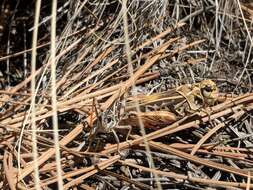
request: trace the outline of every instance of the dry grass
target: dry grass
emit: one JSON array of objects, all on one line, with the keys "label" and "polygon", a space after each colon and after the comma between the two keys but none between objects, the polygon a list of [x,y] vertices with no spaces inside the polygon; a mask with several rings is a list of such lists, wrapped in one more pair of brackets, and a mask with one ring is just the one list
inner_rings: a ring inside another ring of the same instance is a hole
[{"label": "dry grass", "polygon": [[[253,106],[252,81],[252,5],[246,2],[217,0],[213,1],[166,1],[162,0],[152,1],[104,1],[71,1],[66,0],[49,3],[37,1],[35,12],[31,11],[27,20],[21,20],[22,10],[19,4],[13,7],[9,1],[2,3],[2,7],[9,5],[10,13],[0,14],[0,40],[4,41],[5,34],[12,33],[2,19],[6,17],[18,20],[27,27],[21,32],[22,36],[30,35],[32,40],[24,41],[29,49],[25,49],[17,42],[16,44],[20,51],[10,51],[13,38],[7,38],[0,52],[0,64],[6,66],[2,71],[0,98],[1,160],[0,164],[2,171],[0,189],[118,189],[122,188],[139,189],[251,189],[252,171],[252,112]],[[168,114],[177,101],[185,101],[185,97],[177,92],[176,87],[185,84],[194,84],[205,79],[213,79],[219,88],[219,97],[214,105],[196,110],[181,117],[176,116],[176,121],[164,124],[159,113]],[[128,139],[126,130],[119,125],[122,121],[132,123],[131,118],[133,111],[137,116]],[[150,126],[143,117],[148,116],[151,121],[157,119],[154,126]],[[16,17],[11,9],[19,11]],[[152,114],[158,115],[152,119]],[[28,67],[21,66],[27,63]]]}]

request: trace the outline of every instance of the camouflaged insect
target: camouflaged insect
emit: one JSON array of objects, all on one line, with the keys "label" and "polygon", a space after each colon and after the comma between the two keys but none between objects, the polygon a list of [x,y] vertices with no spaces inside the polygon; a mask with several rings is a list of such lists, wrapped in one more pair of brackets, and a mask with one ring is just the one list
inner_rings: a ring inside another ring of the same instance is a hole
[{"label": "camouflaged insect", "polygon": [[[122,120],[121,124],[126,124],[134,126],[134,125],[138,126],[138,117],[143,121],[144,125],[148,126],[152,128],[152,125],[156,126],[158,125],[160,126],[167,125],[174,122],[178,119],[183,117],[187,115],[214,105],[218,98],[218,89],[215,83],[211,80],[204,80],[199,83],[182,85],[175,89],[160,93],[156,93],[151,95],[141,95],[134,97],[127,103],[126,108],[129,114],[126,118]],[[133,101],[137,101],[142,111],[141,113],[137,113]],[[159,108],[151,111],[146,108],[149,106]]]},{"label": "camouflaged insect", "polygon": [[201,109],[201,108],[205,108],[214,105],[218,98],[218,89],[215,83],[211,80],[204,80],[199,83],[193,84],[189,84],[183,85],[177,88],[176,91],[177,92],[182,95],[185,99],[185,100],[179,103],[174,106],[174,109],[179,115],[184,116],[188,113],[193,113]]}]

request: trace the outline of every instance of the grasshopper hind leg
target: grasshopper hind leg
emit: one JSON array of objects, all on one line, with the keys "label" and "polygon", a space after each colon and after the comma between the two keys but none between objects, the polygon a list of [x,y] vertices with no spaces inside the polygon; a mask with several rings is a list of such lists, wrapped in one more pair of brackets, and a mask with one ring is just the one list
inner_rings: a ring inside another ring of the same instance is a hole
[{"label": "grasshopper hind leg", "polygon": [[121,157],[125,156],[120,152],[120,141],[118,136],[115,130],[116,129],[128,129],[128,132],[126,136],[126,142],[128,142],[128,139],[131,133],[132,129],[133,128],[129,125],[125,125],[127,126],[118,126],[111,130],[117,143],[117,152]]},{"label": "grasshopper hind leg", "polygon": [[111,130],[117,143],[117,151],[119,155],[121,155],[120,150],[120,145],[119,147],[120,142],[119,138],[115,130],[113,129]]}]

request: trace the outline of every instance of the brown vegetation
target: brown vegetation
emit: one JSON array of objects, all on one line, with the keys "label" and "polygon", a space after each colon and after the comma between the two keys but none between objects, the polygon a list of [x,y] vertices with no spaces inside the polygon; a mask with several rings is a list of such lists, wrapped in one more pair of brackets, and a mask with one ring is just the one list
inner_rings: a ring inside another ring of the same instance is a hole
[{"label": "brown vegetation", "polygon": [[[0,18],[0,134],[1,168],[0,189],[128,189],[248,189],[252,188],[253,143],[252,112],[253,107],[252,80],[252,25],[253,11],[251,3],[237,0],[230,1],[220,0],[187,1],[183,0],[171,1],[160,0],[152,1],[131,0],[113,1],[80,1],[58,0],[57,12],[51,1],[43,1],[39,9],[37,1],[31,3],[25,0],[16,2],[5,0],[0,3],[1,7]],[[35,5],[40,11],[40,20],[36,14]],[[51,8],[58,16],[51,15]],[[36,40],[36,30],[38,30],[38,39]],[[57,18],[57,23],[51,21]]]}]

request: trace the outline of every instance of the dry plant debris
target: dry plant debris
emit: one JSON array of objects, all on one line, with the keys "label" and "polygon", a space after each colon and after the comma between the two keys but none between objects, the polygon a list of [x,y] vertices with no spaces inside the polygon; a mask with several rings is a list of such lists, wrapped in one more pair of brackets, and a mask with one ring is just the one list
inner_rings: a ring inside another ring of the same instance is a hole
[{"label": "dry plant debris", "polygon": [[[252,28],[253,6],[250,2],[235,0],[231,1],[215,0],[169,1],[159,0],[153,1],[121,0],[110,1],[86,0],[79,1],[58,0],[56,34],[56,58],[52,60],[51,41],[51,1],[42,1],[38,27],[34,27],[35,9],[35,2],[25,5],[28,1],[13,2],[9,0],[0,1],[0,40],[3,45],[0,48],[0,130],[1,172],[0,189],[132,189],[252,189],[253,167],[253,135],[252,50]],[[32,34],[37,28],[39,32],[37,43],[36,71],[32,71]],[[53,63],[56,67],[56,83],[57,103],[56,107],[52,106],[52,78],[51,70]],[[56,151],[54,140],[55,131],[59,136],[60,162],[56,162]],[[57,108],[58,131],[53,130],[54,108]],[[36,82],[36,89],[32,90],[33,78]],[[61,171],[56,170],[60,163]],[[35,123],[36,131],[32,130]]]}]

